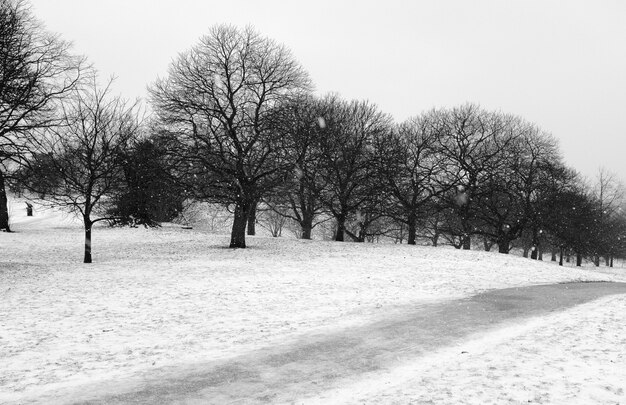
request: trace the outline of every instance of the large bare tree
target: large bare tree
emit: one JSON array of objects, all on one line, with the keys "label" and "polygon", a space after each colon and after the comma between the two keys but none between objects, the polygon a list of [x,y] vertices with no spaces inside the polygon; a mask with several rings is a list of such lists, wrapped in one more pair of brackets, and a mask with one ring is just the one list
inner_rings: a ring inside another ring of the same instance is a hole
[{"label": "large bare tree", "polygon": [[226,25],[215,26],[193,48],[180,54],[171,65],[167,77],[156,81],[150,89],[152,105],[160,121],[172,134],[172,156],[180,162],[180,174],[198,199],[219,203],[234,207],[234,218],[231,235],[230,248],[242,248],[246,246],[245,233],[248,216],[254,205],[265,192],[281,182],[285,170],[289,170],[291,165],[282,149],[282,140],[272,128],[271,112],[290,99],[295,94],[309,89],[310,83],[308,76],[286,47],[260,35],[249,27],[242,30]]},{"label": "large bare tree", "polygon": [[324,215],[325,210],[316,192],[315,186],[322,164],[318,142],[319,138],[324,132],[326,125],[323,117],[327,115],[325,107],[330,97],[319,99],[307,94],[304,94],[283,107],[275,111],[276,130],[287,141],[286,150],[291,161],[295,163],[292,172],[287,172],[283,184],[270,195],[265,198],[264,202],[275,212],[297,223],[302,230],[299,234],[302,239],[310,239],[314,227],[328,220],[330,216]]},{"label": "large bare tree", "polygon": [[9,223],[5,180],[10,171],[23,163],[29,154],[28,140],[34,133],[34,129],[56,126],[58,117],[55,113],[59,101],[69,93],[80,81],[85,59],[69,54],[70,44],[62,40],[58,36],[47,32],[31,13],[28,4],[21,0],[0,0],[0,229],[9,230]]},{"label": "large bare tree", "polygon": [[482,191],[487,190],[481,186],[501,170],[503,162],[502,156],[508,144],[515,139],[515,134],[511,131],[517,118],[496,112],[488,112],[473,103],[440,112],[437,127],[439,134],[439,148],[446,161],[448,183],[456,186],[454,191],[448,198],[448,211],[453,215],[448,215],[449,220],[446,226],[447,233],[459,236],[459,246],[465,249],[471,249],[471,236],[477,233],[479,226],[477,214]]},{"label": "large bare tree", "polygon": [[417,224],[437,215],[434,209],[436,199],[451,188],[452,184],[446,182],[445,170],[447,161],[438,148],[439,134],[437,126],[437,111],[432,111],[407,120],[377,140],[378,144],[377,149],[380,169],[388,195],[389,201],[387,212],[394,220],[405,225],[408,232],[408,244],[416,245],[417,229]]},{"label": "large bare tree", "polygon": [[104,88],[98,87],[95,77],[89,84],[76,89],[62,102],[62,121],[53,127],[46,128],[42,135],[32,142],[30,148],[34,153],[34,160],[23,170],[24,179],[22,183],[29,191],[39,194],[42,200],[49,205],[76,213],[82,219],[85,232],[84,263],[92,263],[91,242],[92,227],[95,223],[114,219],[107,212],[115,194],[121,191],[124,184],[124,158],[126,150],[137,135],[140,127],[137,103],[129,103],[119,97],[111,97],[110,92],[110,80]]},{"label": "large bare tree", "polygon": [[[372,219],[375,213],[369,210],[379,202],[383,186],[376,163],[376,140],[391,130],[392,120],[390,116],[382,112],[374,105],[368,102],[355,100],[348,102],[342,100],[335,96],[330,96],[324,101],[325,105],[323,118],[324,126],[316,142],[320,164],[313,187],[321,203],[337,222],[336,241],[343,241],[346,233],[356,240],[364,240],[346,229],[347,222],[352,219],[362,222],[363,218]],[[364,229],[356,231],[362,233]]]}]

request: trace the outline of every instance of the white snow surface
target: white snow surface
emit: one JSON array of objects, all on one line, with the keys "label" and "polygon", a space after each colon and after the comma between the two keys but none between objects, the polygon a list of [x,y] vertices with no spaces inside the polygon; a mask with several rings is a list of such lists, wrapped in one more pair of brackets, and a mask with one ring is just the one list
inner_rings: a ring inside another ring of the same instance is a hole
[{"label": "white snow surface", "polygon": [[498,330],[470,337],[461,344],[438,350],[418,360],[384,372],[375,373],[345,386],[299,402],[303,404],[501,404],[624,404],[626,399],[626,296],[620,295],[604,298],[563,311],[532,319],[520,324],[510,324]]},{"label": "white snow surface", "polygon": [[[249,249],[227,250],[228,236],[210,234],[173,225],[158,229],[97,227],[93,233],[94,264],[82,264],[83,233],[79,222],[66,215],[36,208],[34,217],[26,217],[18,201],[12,200],[12,226],[16,233],[0,233],[0,402],[26,403],[74,386],[137,374],[156,367],[225,359],[265,346],[287,342],[313,332],[330,331],[403,312],[422,303],[466,297],[490,289],[579,280],[626,281],[623,269],[612,270],[609,274],[487,252],[388,244],[357,244],[260,237],[248,237]],[[538,368],[552,357],[557,365],[550,382],[567,394],[577,391],[559,379],[560,374],[572,372],[581,377],[597,371],[614,377],[607,383],[617,392],[592,394],[588,398],[623,397],[623,375],[601,360],[602,367],[568,359],[566,352],[576,349],[585,356],[612,359],[623,371],[624,357],[608,349],[585,352],[580,345],[621,343],[622,355],[624,348],[626,301],[618,296],[540,319],[508,339],[492,339],[488,345],[476,345],[460,360],[442,351],[418,367],[427,374],[403,372],[409,385],[419,387],[427,379],[450,404],[462,394],[458,379],[480,398],[487,398],[494,387],[536,376]],[[373,376],[378,391],[365,396],[378,398],[373,402],[406,403],[403,392],[382,383],[384,376]],[[358,384],[336,392],[338,398],[354,398],[362,390]],[[509,364],[502,352],[521,360],[521,371]],[[521,385],[510,393],[511,400],[525,399]],[[409,398],[425,398],[418,388],[408,392]],[[598,320],[606,323],[603,334],[594,326]],[[444,369],[438,366],[442,356],[450,358]],[[552,350],[570,330],[559,350]]]}]

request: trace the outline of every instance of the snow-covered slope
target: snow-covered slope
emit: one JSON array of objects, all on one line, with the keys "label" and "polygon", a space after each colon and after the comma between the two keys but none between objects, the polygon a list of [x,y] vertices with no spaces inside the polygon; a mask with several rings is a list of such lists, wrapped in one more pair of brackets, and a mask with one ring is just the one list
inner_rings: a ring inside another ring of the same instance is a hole
[{"label": "snow-covered slope", "polygon": [[82,229],[72,218],[58,212],[36,209],[34,218],[25,218],[25,205],[13,200],[13,234],[0,233],[0,400],[17,400],[88,381],[126,375],[164,365],[224,358],[256,348],[285,341],[311,333],[365,323],[427,302],[469,296],[488,289],[576,280],[626,280],[620,273],[611,275],[493,253],[401,245],[343,243],[250,237],[248,250],[227,250],[228,237],[170,226],[159,229],[97,228],[93,235],[94,264],[82,265]]}]

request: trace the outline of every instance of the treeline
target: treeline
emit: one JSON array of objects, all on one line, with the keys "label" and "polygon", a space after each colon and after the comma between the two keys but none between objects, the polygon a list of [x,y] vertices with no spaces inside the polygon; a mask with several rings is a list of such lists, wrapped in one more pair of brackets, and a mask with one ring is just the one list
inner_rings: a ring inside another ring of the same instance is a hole
[{"label": "treeline", "polygon": [[[564,165],[555,139],[524,119],[470,104],[425,112],[399,124],[369,101],[344,101],[339,95],[313,96],[310,77],[286,48],[248,28],[241,30],[225,25],[216,26],[193,47],[174,59],[166,76],[149,86],[151,117],[144,119],[139,105],[110,95],[110,82],[101,88],[92,68],[83,59],[70,56],[68,45],[36,24],[24,2],[0,0],[2,25],[0,40],[3,44],[0,126],[0,228],[10,230],[6,208],[5,179],[17,192],[26,192],[52,205],[78,212],[85,225],[85,262],[91,262],[91,233],[94,222],[153,225],[177,217],[186,199],[223,205],[233,212],[230,248],[245,248],[247,233],[253,233],[258,207],[299,223],[302,238],[310,238],[317,224],[333,219],[335,240],[371,241],[384,236],[414,245],[419,238],[467,249],[478,243],[489,249],[494,243],[503,254],[518,245],[535,258],[544,251],[583,257],[603,258],[624,257],[626,225],[621,208],[621,188],[614,178],[602,171],[598,187],[587,186],[578,174]],[[64,68],[40,76],[32,74],[43,62]],[[56,48],[48,63],[36,53]],[[32,98],[34,88],[49,97]]]}]

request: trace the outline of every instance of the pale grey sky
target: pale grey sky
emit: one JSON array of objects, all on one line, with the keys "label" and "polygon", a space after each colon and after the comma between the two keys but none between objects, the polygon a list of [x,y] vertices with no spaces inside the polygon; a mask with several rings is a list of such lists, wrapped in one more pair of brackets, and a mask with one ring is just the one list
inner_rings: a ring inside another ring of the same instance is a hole
[{"label": "pale grey sky", "polygon": [[104,76],[117,75],[116,89],[128,98],[145,97],[146,85],[165,73],[172,58],[193,45],[216,23],[229,23],[240,26],[251,24],[261,33],[287,45],[312,77],[318,93],[337,92],[345,98],[369,99],[400,121],[434,107],[450,107],[467,102],[476,102],[487,108],[520,115],[558,137],[566,162],[591,178],[601,165],[626,179],[626,1],[614,0],[440,0],[424,1],[412,0],[356,1],[328,0],[307,2],[267,0],[206,1],[180,0],[31,0],[34,12],[48,27],[74,43],[76,51],[86,55]]}]

